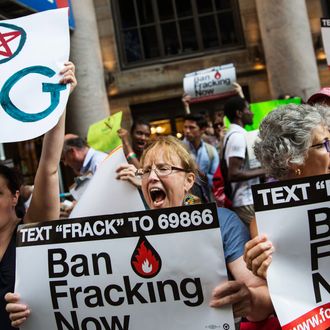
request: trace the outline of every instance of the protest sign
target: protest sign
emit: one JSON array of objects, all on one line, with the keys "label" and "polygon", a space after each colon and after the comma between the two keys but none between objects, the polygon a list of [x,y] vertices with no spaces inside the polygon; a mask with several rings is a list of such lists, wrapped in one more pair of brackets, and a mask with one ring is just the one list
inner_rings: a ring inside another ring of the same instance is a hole
[{"label": "protest sign", "polygon": [[4,20],[0,22],[0,36],[2,40],[2,46],[0,50],[0,66],[1,70],[0,81],[0,120],[1,124],[0,137],[0,142],[15,142],[34,138],[43,134],[56,125],[65,108],[69,94],[68,86],[59,84],[60,77],[59,72],[64,67],[64,63],[68,61],[70,44],[68,21],[68,8],[47,11],[12,20]]},{"label": "protest sign", "polygon": [[259,185],[252,187],[258,228],[259,233],[266,233],[275,248],[270,267],[267,274],[267,281],[276,313],[284,330],[315,329],[322,330],[330,327],[330,277],[329,268],[330,246],[330,174],[275,183]]},{"label": "protest sign", "polygon": [[88,145],[97,150],[103,151],[104,152],[108,152],[114,149],[119,146],[122,142],[117,132],[121,125],[122,116],[122,112],[118,112],[98,122],[91,125],[88,130],[87,141]]},{"label": "protest sign", "polygon": [[25,330],[45,329],[50,330],[123,329],[127,330],[210,329],[234,329],[232,307],[212,308],[208,306],[214,287],[227,280],[220,230],[215,204],[198,205],[76,219],[68,221],[55,221],[38,224],[20,226],[17,235],[17,259],[15,291],[19,292],[24,302],[28,303],[32,311],[24,327]]},{"label": "protest sign", "polygon": [[235,68],[233,64],[229,64],[216,67],[214,67],[187,74],[185,76],[183,80],[183,86],[184,92],[192,97],[191,102],[200,102],[206,100],[210,100],[216,98],[221,98],[236,94],[234,87],[232,86],[233,82],[236,82],[236,73]]},{"label": "protest sign", "polygon": [[320,19],[321,23],[321,31],[323,46],[326,56],[327,61],[327,65],[330,66],[330,18],[322,18]]},{"label": "protest sign", "polygon": [[127,211],[144,210],[145,208],[139,193],[137,189],[129,182],[118,180],[116,178],[116,170],[120,164],[127,163],[122,147],[120,146],[112,151],[106,159],[101,163],[93,176],[88,181],[83,187],[84,191],[79,198],[78,202],[71,213],[70,218],[86,216],[91,216],[103,214],[116,213]]}]

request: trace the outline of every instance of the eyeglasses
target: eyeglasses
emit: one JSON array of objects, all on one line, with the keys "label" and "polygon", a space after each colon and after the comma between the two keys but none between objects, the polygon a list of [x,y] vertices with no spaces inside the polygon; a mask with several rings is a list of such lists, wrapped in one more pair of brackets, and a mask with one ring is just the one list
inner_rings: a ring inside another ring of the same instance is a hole
[{"label": "eyeglasses", "polygon": [[152,170],[154,170],[158,177],[164,177],[169,175],[172,174],[173,171],[177,171],[188,172],[187,170],[173,166],[166,164],[158,164],[160,165],[155,165],[155,167],[153,168],[151,167],[141,168],[136,171],[135,175],[140,177],[145,178],[149,177],[150,174]]},{"label": "eyeglasses", "polygon": [[322,143],[315,144],[310,147],[310,148],[317,147],[325,147],[326,150],[329,154],[330,152],[330,141],[329,139],[325,139]]}]

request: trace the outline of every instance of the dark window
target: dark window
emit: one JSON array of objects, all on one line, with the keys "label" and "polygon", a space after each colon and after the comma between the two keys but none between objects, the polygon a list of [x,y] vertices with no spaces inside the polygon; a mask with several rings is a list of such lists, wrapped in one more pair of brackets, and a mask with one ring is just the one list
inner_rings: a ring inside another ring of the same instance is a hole
[{"label": "dark window", "polygon": [[171,60],[175,57],[182,56],[196,56],[210,52],[239,48],[243,46],[243,37],[237,0],[113,0],[113,4],[115,25],[117,34],[122,67],[127,68]]}]

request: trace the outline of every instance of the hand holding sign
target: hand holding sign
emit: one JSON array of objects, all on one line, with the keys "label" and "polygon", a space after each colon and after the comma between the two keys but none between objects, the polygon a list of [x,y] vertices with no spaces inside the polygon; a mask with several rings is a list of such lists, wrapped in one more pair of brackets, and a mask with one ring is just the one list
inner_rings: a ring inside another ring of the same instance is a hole
[{"label": "hand holding sign", "polygon": [[210,304],[211,307],[217,307],[219,308],[228,305],[232,305],[233,309],[234,317],[244,317],[250,314],[252,310],[251,293],[245,283],[238,281],[228,281],[218,286],[213,290],[212,297]]},{"label": "hand holding sign", "polygon": [[72,93],[74,89],[75,89],[77,85],[77,81],[75,75],[75,67],[73,63],[68,61],[69,62],[64,63],[64,67],[60,72],[60,73],[62,76],[62,77],[59,82],[61,84],[70,84],[70,93]]},{"label": "hand holding sign", "polygon": [[266,235],[262,235],[254,238],[245,244],[244,260],[246,263],[248,269],[252,271],[254,275],[259,276],[266,279],[267,271],[272,259],[272,255],[274,251],[274,248],[271,242],[268,240]]},{"label": "hand holding sign", "polygon": [[141,178],[135,175],[137,170],[135,166],[131,164],[123,163],[124,164],[120,164],[116,171],[117,174],[116,179],[124,181],[127,181],[134,185],[135,187],[140,188],[141,186]]},{"label": "hand holding sign", "polygon": [[8,293],[5,295],[5,299],[7,303],[6,309],[9,314],[10,312],[10,320],[12,321],[11,324],[14,327],[20,327],[26,320],[29,316],[31,311],[30,310],[27,305],[22,303],[20,300],[20,295],[16,293]]},{"label": "hand holding sign", "polygon": [[234,88],[236,92],[240,97],[244,99],[245,98],[242,87],[241,86],[241,85],[236,82],[233,82],[232,85]]}]

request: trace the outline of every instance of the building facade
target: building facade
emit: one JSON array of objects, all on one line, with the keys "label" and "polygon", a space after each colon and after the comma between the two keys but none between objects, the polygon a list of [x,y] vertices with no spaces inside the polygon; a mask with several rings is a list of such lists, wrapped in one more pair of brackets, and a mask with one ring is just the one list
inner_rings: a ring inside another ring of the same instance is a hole
[{"label": "building facade", "polygon": [[[129,0],[94,0],[103,61],[107,76],[107,88],[111,113],[124,111],[124,126],[129,126],[132,120],[141,117],[149,120],[156,127],[161,126],[164,133],[177,133],[180,129],[180,119],[184,114],[181,99],[183,91],[183,77],[187,73],[210,67],[233,62],[236,68],[238,82],[242,85],[247,98],[252,102],[264,101],[286,94],[300,96],[305,99],[319,88],[330,84],[330,79],[320,36],[320,18],[328,15],[327,1],[313,0],[274,1],[268,0],[210,0],[206,1],[190,0],[145,1]],[[196,111],[205,110],[214,113],[221,101],[195,105]]]},{"label": "building facade", "polygon": [[[66,131],[86,136],[89,125],[119,111],[123,112],[122,127],[129,128],[134,119],[143,118],[151,123],[153,131],[159,134],[179,134],[182,130],[182,119],[185,114],[181,99],[183,92],[183,78],[186,73],[229,63],[235,64],[238,82],[242,87],[247,99],[252,102],[266,101],[284,94],[299,96],[305,99],[322,86],[330,86],[330,77],[320,36],[320,17],[330,17],[329,0],[120,0],[71,0],[75,21],[75,28],[71,35],[71,58],[76,64],[79,84],[69,101]],[[33,177],[33,172],[36,167],[40,142],[26,142],[4,147],[6,156],[20,163],[21,169],[27,173],[27,177]],[[13,0],[5,0],[0,3],[0,15],[2,19],[17,17],[32,12]],[[192,104],[192,112],[203,111],[211,116],[222,107],[223,100]]]}]

